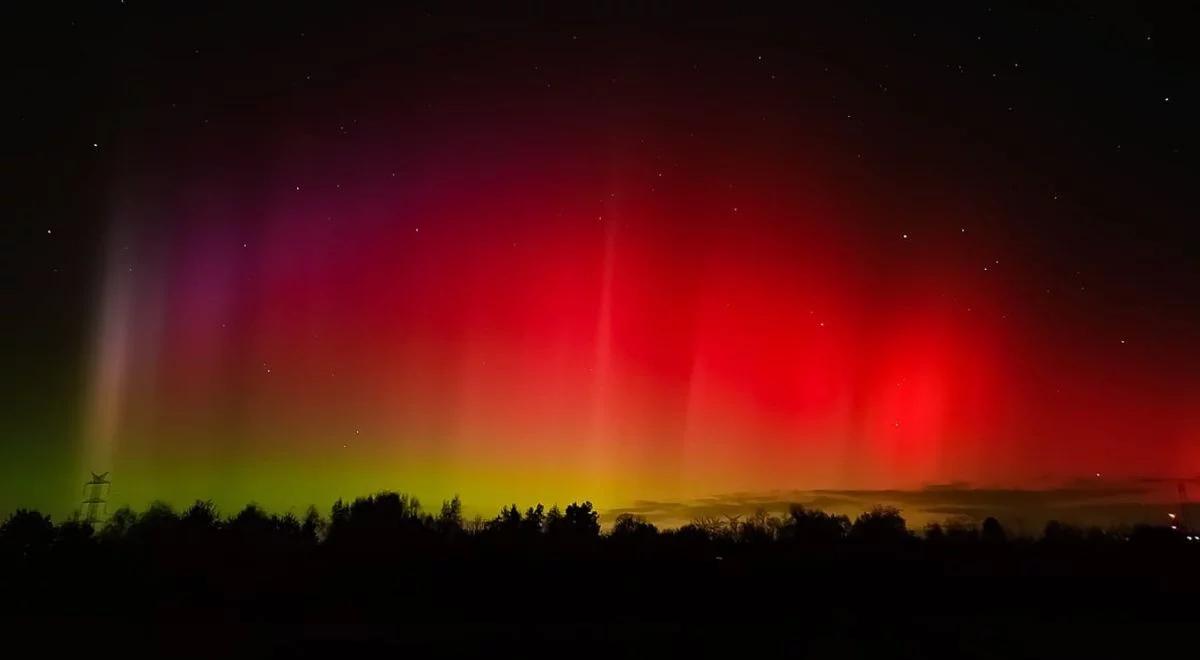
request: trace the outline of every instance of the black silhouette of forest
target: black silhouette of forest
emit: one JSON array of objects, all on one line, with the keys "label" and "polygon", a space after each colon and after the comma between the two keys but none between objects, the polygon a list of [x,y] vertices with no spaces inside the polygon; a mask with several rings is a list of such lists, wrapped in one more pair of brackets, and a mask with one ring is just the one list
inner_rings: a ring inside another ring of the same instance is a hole
[{"label": "black silhouette of forest", "polygon": [[336,657],[355,652],[431,655],[509,653],[572,656],[634,651],[647,654],[768,652],[801,657],[1137,657],[1194,645],[1200,546],[1187,530],[1158,525],[1106,530],[1049,522],[1040,538],[1013,537],[998,520],[933,524],[916,533],[895,508],[877,507],[853,519],[797,505],[786,514],[699,519],[675,529],[661,529],[635,515],[622,514],[605,527],[590,501],[551,508],[506,506],[492,519],[465,519],[457,496],[431,512],[407,495],[386,492],[334,504],[328,517],[311,507],[303,516],[270,513],[252,504],[229,516],[202,500],[179,512],[159,502],[139,513],[124,507],[96,525],[74,519],[56,523],[37,511],[17,510],[0,527],[0,572],[8,640],[39,640],[63,652],[102,643],[170,656]]}]

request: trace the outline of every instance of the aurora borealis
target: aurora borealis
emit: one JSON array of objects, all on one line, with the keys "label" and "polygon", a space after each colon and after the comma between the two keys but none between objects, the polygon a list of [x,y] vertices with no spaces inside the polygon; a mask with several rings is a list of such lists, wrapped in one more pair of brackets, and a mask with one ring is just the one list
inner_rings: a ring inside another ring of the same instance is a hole
[{"label": "aurora borealis", "polygon": [[[878,9],[775,16],[657,6],[647,12],[471,17],[449,10],[256,17],[220,9],[202,17],[120,16],[94,9],[76,19],[85,44],[122,40],[110,62],[94,65],[95,121],[76,121],[50,150],[80,173],[29,189],[12,237],[14,309],[37,298],[49,271],[71,305],[66,321],[39,301],[10,340],[10,355],[68,355],[46,376],[31,358],[10,372],[9,392],[31,378],[57,393],[34,412],[13,412],[3,450],[10,469],[41,472],[65,493],[18,479],[0,504],[66,507],[86,470],[111,470],[119,501],[214,499],[229,508],[251,500],[282,510],[393,487],[435,502],[456,493],[483,511],[510,502],[592,500],[602,507],[780,489],[915,489],[935,483],[1033,489],[1078,479],[1193,479],[1200,470],[1200,398],[1195,230],[1186,224],[1187,144],[1173,132],[1189,114],[1163,21],[1109,17],[1110,41],[1027,12],[898,18]],[[30,145],[58,116],[34,117],[40,81],[29,98]],[[44,201],[79,189],[80,201]]]}]

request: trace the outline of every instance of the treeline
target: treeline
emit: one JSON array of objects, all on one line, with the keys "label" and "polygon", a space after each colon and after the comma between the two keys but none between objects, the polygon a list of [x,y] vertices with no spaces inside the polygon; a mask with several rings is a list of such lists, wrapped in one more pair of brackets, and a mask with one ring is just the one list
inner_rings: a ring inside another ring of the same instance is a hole
[{"label": "treeline", "polygon": [[621,513],[603,533],[599,514],[589,501],[546,509],[541,503],[521,511],[515,504],[504,508],[492,519],[465,519],[459,497],[444,502],[436,512],[426,511],[415,497],[385,491],[347,503],[338,500],[326,518],[311,506],[303,516],[270,513],[252,504],[232,516],[222,517],[212,502],[198,501],[179,513],[164,503],[154,503],[141,513],[123,507],[98,526],[74,518],[57,524],[37,511],[17,510],[0,527],[0,559],[6,567],[48,559],[81,561],[89,554],[102,554],[109,558],[178,558],[185,561],[247,553],[288,556],[319,550],[345,556],[368,557],[374,555],[447,557],[529,556],[658,557],[726,558],[749,554],[784,555],[804,550],[827,553],[883,550],[902,553],[969,553],[973,550],[1086,550],[1200,548],[1200,537],[1170,526],[1141,525],[1119,530],[1077,527],[1059,522],[1048,523],[1040,539],[1012,538],[997,519],[989,517],[979,525],[960,521],[928,525],[919,533],[909,529],[899,510],[881,505],[852,519],[795,504],[784,516],[760,511],[750,516],[700,518],[678,528],[661,529],[640,516]]},{"label": "treeline", "polygon": [[[448,657],[450,649],[494,656],[499,648],[548,648],[560,655],[587,648],[640,649],[675,655],[688,647],[701,654],[719,643],[735,658],[754,648],[836,655],[825,651],[858,648],[862,657],[967,657],[1001,642],[1009,652],[984,657],[1065,657],[1027,651],[1053,639],[1074,650],[1082,636],[1058,628],[1063,612],[1080,621],[1128,621],[1129,657],[1146,657],[1142,622],[1172,620],[1200,594],[1200,544],[1169,526],[1103,530],[1051,523],[1037,539],[1009,534],[999,521],[949,522],[912,531],[897,509],[878,507],[853,518],[795,505],[784,514],[702,518],[668,530],[632,514],[604,521],[589,501],[560,507],[505,507],[491,518],[467,518],[457,497],[428,511],[412,496],[383,493],[334,504],[329,513],[277,514],[252,505],[224,516],[208,501],[179,510],[157,503],[142,511],[118,509],[100,526],[76,520],[57,522],[35,511],[17,511],[0,524],[0,616],[21,638],[37,628],[57,645],[79,642],[81,652],[119,632],[121,647],[143,647],[155,658],[190,651],[199,657],[344,657],[346,649],[365,643],[374,656],[410,648],[419,657]],[[311,649],[314,638],[328,642],[321,654]]]}]

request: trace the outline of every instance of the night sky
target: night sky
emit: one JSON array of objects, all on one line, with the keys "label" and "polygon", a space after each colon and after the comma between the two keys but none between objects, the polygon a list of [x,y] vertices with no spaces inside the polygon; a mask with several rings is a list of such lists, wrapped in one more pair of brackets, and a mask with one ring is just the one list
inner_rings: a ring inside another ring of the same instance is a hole
[{"label": "night sky", "polygon": [[71,509],[90,470],[112,471],[114,504],[211,498],[228,509],[252,500],[279,510],[392,488],[435,502],[456,493],[477,507],[590,498],[604,509],[745,493],[811,490],[917,492],[934,485],[1002,491],[1173,483],[1200,475],[1200,247],[1195,201],[1194,10],[976,5],[919,9],[839,3],[819,9],[676,2],[519,3],[504,12],[430,2],[399,8],[109,1],[9,17],[1,276],[0,512],[31,505],[62,515]]}]

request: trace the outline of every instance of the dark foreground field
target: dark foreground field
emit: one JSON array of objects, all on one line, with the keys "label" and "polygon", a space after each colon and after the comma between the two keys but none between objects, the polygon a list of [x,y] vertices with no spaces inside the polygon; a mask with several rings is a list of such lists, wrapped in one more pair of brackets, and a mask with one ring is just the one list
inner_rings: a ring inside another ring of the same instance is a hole
[{"label": "dark foreground field", "polygon": [[7,648],[54,657],[100,648],[119,657],[280,657],[581,656],[654,657],[686,655],[916,658],[1197,657],[1200,546],[1178,530],[1155,528],[1102,532],[1053,525],[1041,539],[1009,539],[998,525],[959,525],[911,534],[895,512],[877,511],[854,521],[801,509],[781,518],[761,516],[748,521],[705,521],[663,533],[636,519],[625,519],[602,535],[591,507],[569,506],[566,512],[506,511],[492,521],[464,523],[454,509],[427,516],[402,498],[380,495],[335,510],[330,521],[269,516],[251,508],[226,521],[194,506],[180,516],[162,507],[140,514],[120,513],[97,531],[75,522],[55,526],[36,514],[17,513],[3,527],[3,623]]}]

